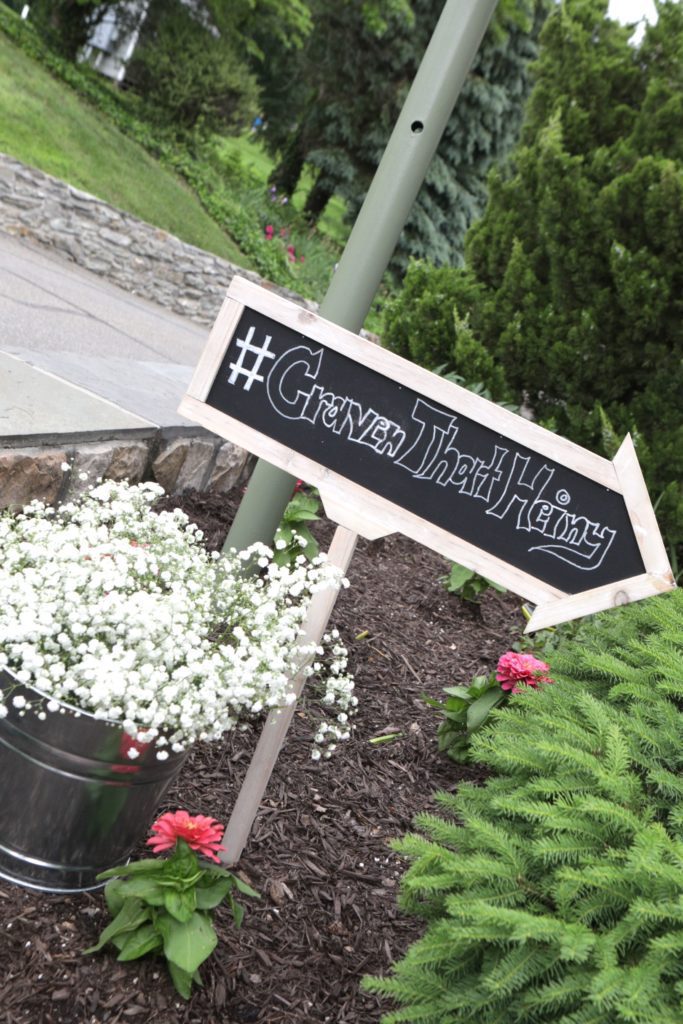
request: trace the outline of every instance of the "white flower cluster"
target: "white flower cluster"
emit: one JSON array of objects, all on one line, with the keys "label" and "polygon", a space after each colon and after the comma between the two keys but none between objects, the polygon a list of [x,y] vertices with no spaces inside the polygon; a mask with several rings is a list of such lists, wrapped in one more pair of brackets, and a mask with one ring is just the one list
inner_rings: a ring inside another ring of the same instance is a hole
[{"label": "white flower cluster", "polygon": [[[301,627],[311,595],[321,588],[341,585],[340,573],[319,557],[308,563],[302,556],[294,566],[276,566],[268,549],[258,544],[241,554],[209,555],[201,545],[201,533],[181,511],[154,513],[150,506],[163,492],[157,485],[105,482],[91,489],[77,504],[66,504],[55,510],[35,501],[20,514],[0,516],[0,668],[6,668],[22,683],[35,687],[49,697],[48,710],[58,709],[57,700],[117,723],[140,743],[155,741],[161,757],[183,749],[195,740],[216,740],[245,717],[292,702],[287,683],[316,652],[301,643]],[[334,637],[325,700],[335,738],[341,718],[352,705],[353,682],[340,668],[345,651]],[[245,562],[256,559],[262,570],[259,576],[242,573]],[[0,703],[0,716],[8,712]]]},{"label": "white flower cluster", "polygon": [[348,663],[348,651],[342,643],[338,630],[334,629],[323,637],[323,646],[316,647],[316,654],[327,658],[325,664],[318,662],[313,664],[311,671],[320,674],[322,683],[319,703],[326,708],[334,708],[336,712],[335,720],[322,718],[318,725],[311,757],[319,761],[325,748],[325,757],[329,758],[336,747],[337,741],[346,740],[350,737],[351,726],[349,719],[355,713],[358,701],[353,692],[354,684],[347,671]]}]

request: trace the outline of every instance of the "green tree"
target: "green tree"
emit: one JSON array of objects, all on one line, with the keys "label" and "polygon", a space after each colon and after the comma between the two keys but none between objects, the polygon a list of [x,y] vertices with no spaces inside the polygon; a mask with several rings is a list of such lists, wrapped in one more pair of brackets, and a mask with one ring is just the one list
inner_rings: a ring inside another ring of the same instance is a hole
[{"label": "green tree", "polygon": [[258,109],[259,89],[242,52],[224,23],[222,31],[217,28],[208,11],[191,10],[179,0],[151,0],[136,51],[127,68],[127,81],[143,97],[151,118],[173,126],[181,133],[194,129],[207,133],[213,131],[239,131],[247,125]]},{"label": "green tree", "polygon": [[[268,70],[270,79],[264,82],[264,101],[268,115],[267,143],[282,156],[272,182],[284,192],[293,192],[305,161],[317,169],[317,178],[305,204],[308,216],[315,221],[333,193],[346,199],[350,218],[356,216],[443,6],[442,0],[412,0],[410,19],[403,10],[388,10],[382,23],[368,22],[362,0],[333,5],[317,4],[314,9],[314,29],[298,58],[288,54],[289,75],[278,54]],[[485,176],[492,163],[502,157],[516,140],[529,81],[528,66],[536,51],[534,42],[548,6],[542,0],[503,1],[483,43],[399,243],[392,268],[402,274],[411,254],[444,264],[460,262],[465,231],[482,210],[485,199]]]},{"label": "green tree", "polygon": [[[324,138],[329,120],[336,120],[349,145],[360,138],[358,125],[368,126],[396,89],[395,76],[376,72],[378,68],[386,70],[389,65],[386,52],[392,27],[403,22],[413,23],[407,0],[342,0],[335,4],[311,0],[313,28],[303,47],[297,51],[280,45],[278,41],[259,32],[257,39],[266,56],[256,67],[263,90],[263,107],[267,121],[266,144],[279,161],[271,181],[282,192],[290,196],[295,190],[305,163]],[[323,198],[322,179],[310,200],[309,211],[315,206],[321,213],[330,192]]]},{"label": "green tree", "polygon": [[81,48],[86,42],[94,27],[109,9],[122,6],[122,0],[35,0],[30,5],[30,17],[47,43],[65,57],[75,61]]},{"label": "green tree", "polygon": [[207,18],[221,33],[237,36],[240,44],[259,57],[263,55],[256,41],[258,37],[270,39],[287,48],[300,46],[309,34],[312,24],[309,0],[197,0],[196,7],[204,10]]},{"label": "green tree", "polygon": [[[146,11],[139,43],[127,72],[127,80],[148,100],[148,107],[164,120],[184,131],[191,129],[206,134],[212,132],[240,132],[259,110],[259,86],[250,62],[259,67],[265,55],[259,44],[260,37],[285,51],[300,47],[312,27],[308,0],[196,0],[191,5],[180,0],[143,0]],[[125,16],[119,1],[119,16]]]},{"label": "green tree", "polygon": [[[492,172],[487,210],[467,236],[465,269],[448,273],[445,323],[453,311],[469,332],[468,345],[459,359],[455,322],[447,342],[452,366],[471,380],[470,362],[485,366],[485,352],[507,379],[510,400],[529,403],[537,418],[573,440],[613,457],[613,440],[631,430],[638,439],[638,452],[661,522],[674,552],[683,540],[683,367],[683,8],[676,2],[659,2],[659,24],[649,27],[639,48],[628,44],[629,30],[606,18],[607,0],[565,0],[546,21],[523,135],[509,168]],[[395,350],[421,358],[417,339],[406,337],[400,327],[388,337]],[[393,309],[394,322],[401,324],[401,310]],[[501,379],[489,378],[493,392]],[[424,288],[413,288],[421,302]]]}]

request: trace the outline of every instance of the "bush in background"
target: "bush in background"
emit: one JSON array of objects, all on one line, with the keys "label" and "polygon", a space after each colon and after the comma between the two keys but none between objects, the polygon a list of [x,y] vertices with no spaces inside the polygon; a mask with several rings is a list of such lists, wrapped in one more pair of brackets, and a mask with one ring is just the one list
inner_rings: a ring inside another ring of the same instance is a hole
[{"label": "bush in background", "polygon": [[401,1007],[383,1018],[385,1024],[407,1021],[437,1024],[677,1024],[683,1016],[683,596],[679,591],[597,617],[556,654],[551,667],[557,683],[496,712],[496,726],[472,738],[473,755],[495,772],[483,787],[462,785],[456,795],[438,795],[446,817],[423,814],[416,821],[423,834],[406,836],[396,847],[414,862],[402,882],[401,906],[424,919],[428,928],[387,979],[367,979],[367,988],[393,998]]},{"label": "bush in background", "polygon": [[541,34],[541,52],[521,143],[507,172],[495,172],[489,181],[489,201],[482,219],[467,236],[465,269],[433,270],[421,265],[408,274],[405,291],[387,314],[385,334],[389,347],[431,368],[446,360],[467,379],[485,381],[494,396],[527,403],[539,421],[578,443],[613,457],[613,439],[630,431],[637,438],[639,459],[674,557],[683,544],[683,320],[681,310],[683,280],[683,6],[672,2],[659,3],[659,24],[649,27],[639,48],[629,45],[630,30],[606,18],[607,0],[567,0],[550,15]]},{"label": "bush in background", "polygon": [[127,67],[126,80],[144,99],[149,119],[173,126],[180,133],[195,129],[208,133],[216,131],[238,132],[248,126],[258,112],[259,88],[245,60],[226,34],[214,34],[207,25],[201,24],[179,0],[165,0],[163,5],[153,4],[143,25],[141,41]]}]

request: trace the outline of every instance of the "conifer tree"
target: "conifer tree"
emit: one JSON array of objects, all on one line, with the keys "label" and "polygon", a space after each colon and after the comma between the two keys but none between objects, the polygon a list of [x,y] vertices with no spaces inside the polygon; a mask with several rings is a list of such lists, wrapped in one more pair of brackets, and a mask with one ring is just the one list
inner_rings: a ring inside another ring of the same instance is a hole
[{"label": "conifer tree", "polygon": [[[498,376],[489,385],[500,399],[500,370],[508,382],[507,399],[530,405],[538,419],[577,442],[613,457],[614,441],[630,431],[637,437],[639,458],[674,556],[683,541],[683,318],[683,7],[677,2],[660,2],[658,25],[649,27],[639,48],[628,43],[630,30],[606,18],[607,0],[564,0],[545,22],[526,125],[508,170],[491,173],[487,210],[466,238],[466,269],[449,274],[444,322],[456,311],[446,344],[448,361],[468,380],[492,357]],[[389,344],[397,351],[425,361],[422,345],[402,329],[404,314],[399,299],[387,331]],[[421,269],[420,297],[411,286],[412,303],[431,290],[430,275]],[[445,361],[443,349],[432,356],[432,366]]]},{"label": "conifer tree", "polygon": [[400,1007],[382,1018],[384,1024],[550,1024],[677,1024],[683,1017],[683,599],[680,591],[599,616],[557,654],[551,667],[557,683],[520,698],[494,714],[494,722],[473,740],[473,756],[493,769],[494,775],[484,786],[462,785],[456,796],[444,792],[438,797],[445,816],[423,814],[416,820],[420,830],[396,845],[413,863],[402,882],[402,907],[426,920],[426,931],[386,979],[367,979],[367,987],[389,997]]},{"label": "conifer tree", "polygon": [[[348,0],[336,5],[317,3],[313,8],[314,28],[301,55],[277,53],[263,71],[268,127],[266,141],[281,157],[272,182],[287,193],[293,191],[305,161],[317,168],[317,178],[305,205],[311,219],[316,219],[333,193],[344,197],[352,220],[358,211],[442,9],[444,0],[411,0],[412,19],[389,8],[384,19],[368,21],[362,0]],[[529,88],[529,64],[536,53],[535,40],[548,7],[546,0],[504,0],[483,43],[399,243],[392,267],[402,274],[411,255],[444,264],[461,262],[465,231],[482,210],[486,198],[485,176],[494,161],[502,159],[517,139],[524,101]]]}]

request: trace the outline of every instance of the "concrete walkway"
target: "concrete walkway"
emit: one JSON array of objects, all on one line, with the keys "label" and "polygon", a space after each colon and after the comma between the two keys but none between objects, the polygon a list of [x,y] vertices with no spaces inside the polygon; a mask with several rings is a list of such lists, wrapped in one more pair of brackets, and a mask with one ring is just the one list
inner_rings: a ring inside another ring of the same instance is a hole
[{"label": "concrete walkway", "polygon": [[199,429],[178,415],[177,408],[208,335],[208,329],[134,296],[47,250],[0,232],[0,444],[54,443],[56,435],[112,438],[122,433],[142,433],[159,428],[176,428],[193,433]]}]

